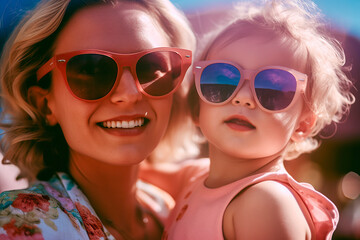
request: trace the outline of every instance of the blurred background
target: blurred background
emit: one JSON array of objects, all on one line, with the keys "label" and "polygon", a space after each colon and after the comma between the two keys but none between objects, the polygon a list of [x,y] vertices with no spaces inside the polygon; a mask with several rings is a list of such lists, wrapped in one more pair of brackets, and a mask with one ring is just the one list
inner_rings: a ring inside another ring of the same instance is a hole
[{"label": "blurred background", "polygon": [[[333,238],[339,240],[349,240],[360,239],[360,102],[360,95],[357,89],[360,89],[360,18],[359,14],[360,6],[360,0],[314,0],[315,4],[322,10],[329,24],[329,29],[332,33],[341,43],[345,51],[347,58],[346,66],[352,66],[349,75],[355,85],[354,93],[357,101],[352,107],[350,113],[343,123],[338,125],[334,136],[334,125],[328,127],[322,132],[321,145],[319,149],[310,154],[303,155],[298,159],[286,162],[287,170],[299,181],[308,182],[334,202],[340,211],[340,221]],[[199,37],[211,29],[219,21],[225,17],[227,12],[235,1],[231,0],[171,0],[175,5],[186,13],[196,33]],[[13,28],[25,13],[30,10],[37,4],[38,0],[0,0],[0,51]],[[25,181],[17,182],[13,181],[17,169],[10,166],[0,166],[0,192],[6,189],[17,188],[27,186]]]}]

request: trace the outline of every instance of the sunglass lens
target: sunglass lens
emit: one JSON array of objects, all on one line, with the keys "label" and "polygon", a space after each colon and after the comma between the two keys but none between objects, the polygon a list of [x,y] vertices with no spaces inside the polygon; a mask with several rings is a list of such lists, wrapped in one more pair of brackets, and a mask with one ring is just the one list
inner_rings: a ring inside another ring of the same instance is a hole
[{"label": "sunglass lens", "polygon": [[67,64],[66,71],[67,80],[71,90],[76,96],[82,99],[89,100],[94,100],[99,99],[107,95],[111,90],[113,86],[116,81],[117,73],[117,65],[115,61],[109,57],[103,55],[97,54],[83,54],[72,57]]},{"label": "sunglass lens", "polygon": [[180,78],[181,74],[181,62],[182,64],[181,56],[174,52],[168,51],[160,51],[146,54],[139,59],[136,66],[136,72],[138,80],[143,90],[148,94],[152,96],[162,96],[167,94],[174,90],[180,83],[182,79]]},{"label": "sunglass lens", "polygon": [[275,111],[285,109],[292,101],[294,97],[296,90],[296,80],[294,76],[289,72],[284,70],[278,69],[268,69],[258,73],[255,78],[254,85],[256,94],[259,101],[262,106],[267,109]]},{"label": "sunglass lens", "polygon": [[239,71],[235,66],[225,63],[215,63],[210,65],[209,65],[203,70],[201,75],[200,82],[201,93],[207,101],[214,103],[220,103],[225,101],[232,95],[236,88],[239,83],[241,75]]}]

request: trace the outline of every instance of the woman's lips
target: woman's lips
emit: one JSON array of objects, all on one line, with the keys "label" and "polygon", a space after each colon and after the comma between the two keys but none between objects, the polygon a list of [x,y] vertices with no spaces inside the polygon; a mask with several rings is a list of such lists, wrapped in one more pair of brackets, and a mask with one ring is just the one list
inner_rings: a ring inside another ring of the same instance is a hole
[{"label": "woman's lips", "polygon": [[225,121],[225,124],[231,128],[237,131],[248,131],[256,129],[256,127],[246,118],[242,116],[232,116]]}]

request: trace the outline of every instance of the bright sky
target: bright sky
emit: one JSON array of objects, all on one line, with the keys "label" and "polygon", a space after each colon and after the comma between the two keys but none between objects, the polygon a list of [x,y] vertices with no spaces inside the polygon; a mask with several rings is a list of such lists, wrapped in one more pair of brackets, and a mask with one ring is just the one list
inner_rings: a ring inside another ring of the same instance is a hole
[{"label": "bright sky", "polygon": [[[360,8],[360,0],[313,0],[330,20],[336,25],[342,28],[344,31],[360,38],[360,17],[358,16]],[[4,37],[22,15],[28,10],[35,6],[39,0],[0,0],[0,38]],[[238,0],[171,0],[175,5],[184,11],[189,13],[203,10],[209,8],[221,7],[225,5],[231,5],[232,2],[236,2]]]},{"label": "bright sky", "polygon": [[[333,23],[333,24],[337,25],[347,32],[360,38],[360,18],[359,14],[360,8],[360,0],[313,0],[323,12]],[[192,12],[208,8],[214,8],[218,6],[222,6],[226,4],[230,4],[233,2],[238,2],[235,0],[171,0],[175,5],[182,9],[186,12]]]}]

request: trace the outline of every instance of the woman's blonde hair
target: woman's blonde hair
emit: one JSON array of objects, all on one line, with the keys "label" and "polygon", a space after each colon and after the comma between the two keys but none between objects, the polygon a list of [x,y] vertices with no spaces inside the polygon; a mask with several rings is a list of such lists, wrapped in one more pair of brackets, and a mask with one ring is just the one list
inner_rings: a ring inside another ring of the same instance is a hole
[{"label": "woman's blonde hair", "polygon": [[[235,6],[234,11],[228,15],[227,24],[224,24],[205,36],[203,40],[208,42],[203,49],[199,50],[197,60],[205,60],[213,47],[220,47],[247,36],[251,36],[260,32],[282,39],[284,45],[293,49],[295,58],[306,63],[306,73],[308,77],[308,83],[305,95],[309,107],[315,114],[317,118],[315,125],[310,135],[301,142],[290,141],[284,153],[284,159],[293,159],[305,152],[310,152],[318,147],[319,141],[315,137],[327,125],[339,123],[348,112],[355,99],[351,91],[352,83],[344,73],[345,55],[340,43],[329,35],[328,29],[319,10],[313,2],[304,0],[264,0],[257,2],[253,1],[248,3],[242,2]],[[193,118],[197,116],[199,110],[198,97],[193,83],[188,96],[188,100]]]},{"label": "woman's blonde hair", "polygon": [[[59,33],[69,20],[76,12],[85,7],[98,4],[114,4],[118,2],[131,0],[47,0],[42,2],[23,19],[14,31],[5,46],[1,61],[0,75],[1,83],[2,116],[0,126],[4,131],[1,141],[1,149],[4,156],[3,162],[16,164],[20,169],[20,177],[27,177],[30,181],[36,178],[45,179],[56,171],[67,171],[68,165],[69,149],[59,126],[51,127],[46,124],[46,120],[43,114],[31,104],[27,94],[29,87],[37,85],[36,72],[46,61],[52,57],[55,41]],[[149,15],[160,25],[171,46],[194,50],[195,44],[195,38],[185,16],[167,0],[133,0],[144,8]],[[174,129],[180,129],[185,124],[179,120],[184,108],[182,102],[185,90],[181,88],[174,96],[174,101],[170,119],[169,128],[158,148],[153,152],[154,158],[173,156],[179,152],[184,153],[186,148],[178,134]],[[51,79],[39,81],[41,86],[46,89],[50,87]]]}]

